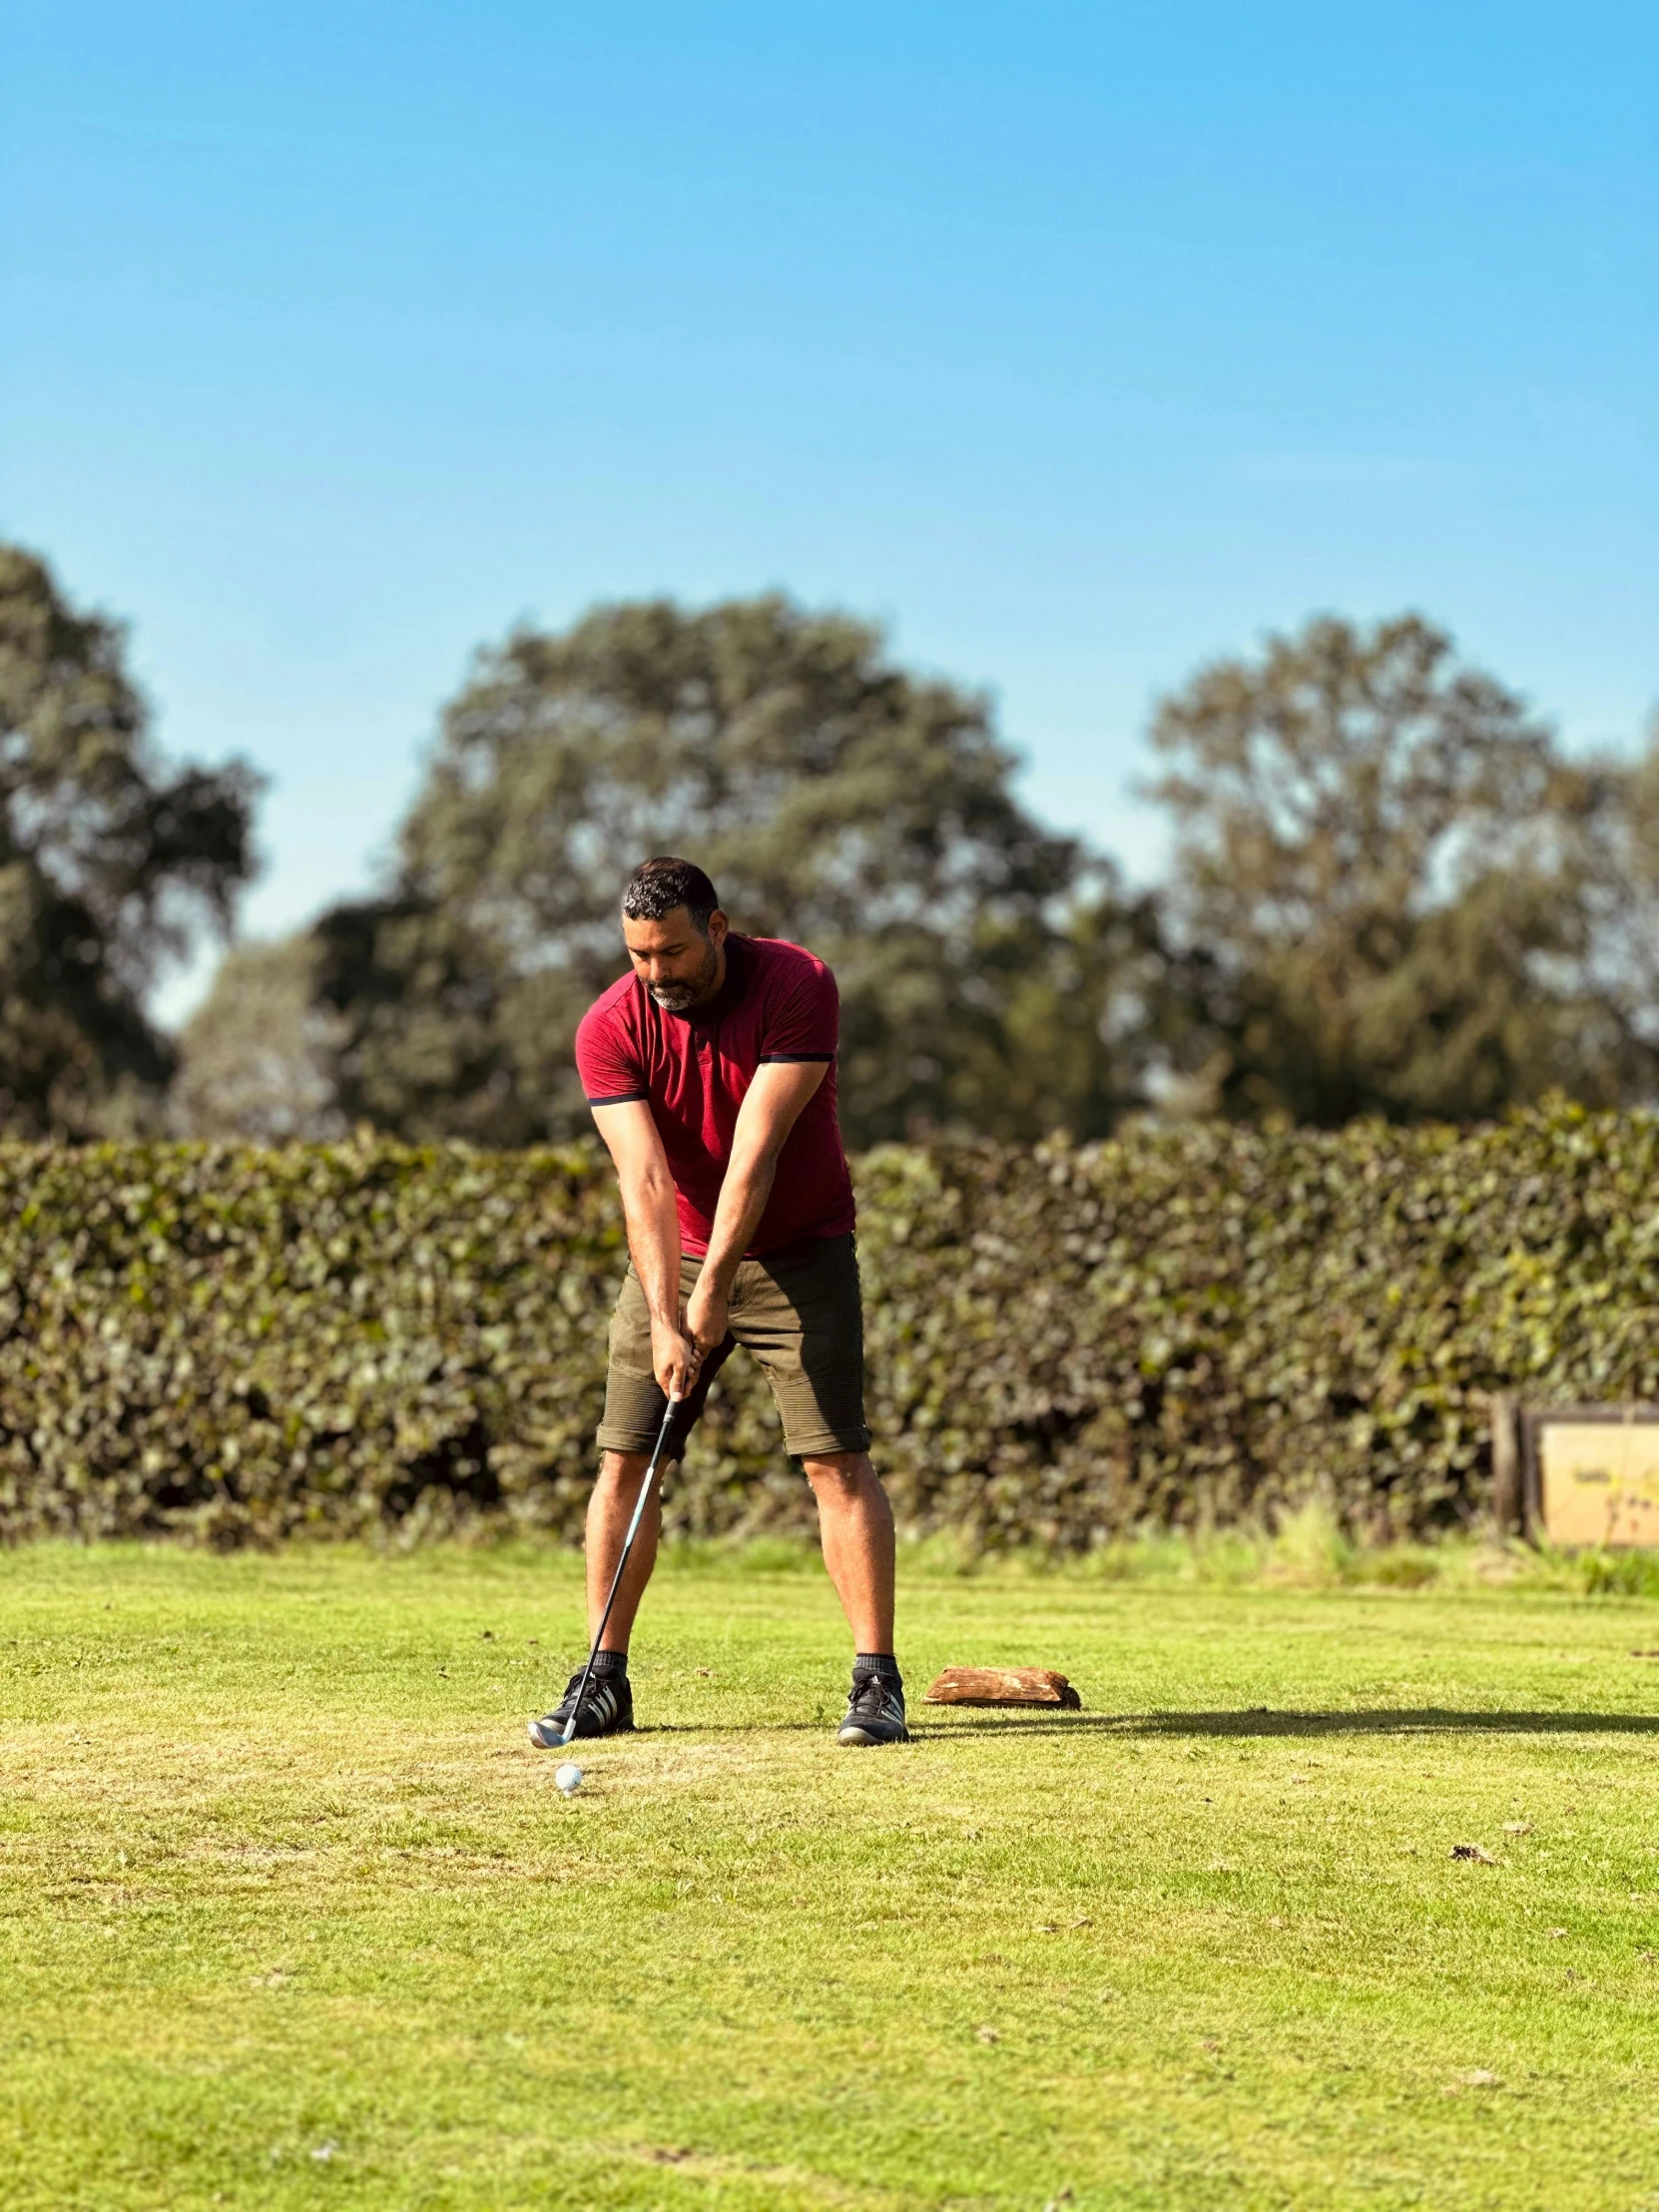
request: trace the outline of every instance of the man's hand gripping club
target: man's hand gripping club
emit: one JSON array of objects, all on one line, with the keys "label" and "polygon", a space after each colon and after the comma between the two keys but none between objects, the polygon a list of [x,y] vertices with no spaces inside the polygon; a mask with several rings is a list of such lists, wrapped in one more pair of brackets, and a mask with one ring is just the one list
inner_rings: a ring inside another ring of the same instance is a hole
[{"label": "man's hand gripping club", "polygon": [[670,1399],[677,1401],[690,1395],[705,1354],[689,1333],[678,1312],[673,1322],[653,1312],[651,1322],[653,1370],[658,1385]]}]

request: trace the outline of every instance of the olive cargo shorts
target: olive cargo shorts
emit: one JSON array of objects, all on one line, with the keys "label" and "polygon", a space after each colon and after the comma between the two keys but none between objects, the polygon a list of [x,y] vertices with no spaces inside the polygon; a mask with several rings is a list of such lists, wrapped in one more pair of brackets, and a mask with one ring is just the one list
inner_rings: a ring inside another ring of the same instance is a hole
[{"label": "olive cargo shorts", "polygon": [[[783,1418],[786,1451],[798,1457],[866,1450],[870,1435],[864,1420],[861,1299],[854,1238],[848,1234],[740,1263],[731,1289],[728,1337],[704,1359],[697,1382],[676,1416],[665,1458],[677,1459],[703,1409],[713,1378],[739,1345],[751,1351],[766,1375]],[[606,1400],[597,1442],[605,1451],[650,1452],[667,1402],[653,1373],[649,1316],[642,1288],[630,1262],[611,1324]],[[702,1259],[681,1258],[681,1300],[688,1299],[702,1271]]]}]

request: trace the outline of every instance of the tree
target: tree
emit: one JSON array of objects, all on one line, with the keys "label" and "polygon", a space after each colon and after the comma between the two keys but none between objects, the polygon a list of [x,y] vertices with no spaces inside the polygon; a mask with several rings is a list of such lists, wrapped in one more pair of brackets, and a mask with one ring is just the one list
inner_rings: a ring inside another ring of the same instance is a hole
[{"label": "tree", "polygon": [[1208,1104],[1227,1113],[1337,1124],[1358,1114],[1475,1119],[1559,1086],[1588,1101],[1617,1101],[1652,1080],[1652,1060],[1615,995],[1598,982],[1597,849],[1618,795],[1605,767],[1571,767],[1517,697],[1456,659],[1448,636],[1410,614],[1364,631],[1334,617],[1312,620],[1297,638],[1272,637],[1260,661],[1225,660],[1203,670],[1156,714],[1153,742],[1176,765],[1154,788],[1179,825],[1172,909],[1193,953],[1194,1013],[1186,1044]]},{"label": "tree", "polygon": [[347,1125],[336,1101],[335,1059],[340,1019],[316,1000],[317,945],[308,931],[277,942],[234,946],[220,966],[209,996],[187,1024],[180,1040],[179,1065],[170,1100],[170,1119],[182,1135],[201,1138],[238,1138],[256,1143],[324,1142],[344,1135]]},{"label": "tree", "polygon": [[257,781],[245,764],[168,771],[149,743],[147,709],[123,667],[123,630],[102,616],[75,613],[40,558],[0,544],[0,1128],[8,1137],[79,1136],[129,1124],[155,1109],[173,1067],[173,1051],[145,1014],[145,1000],[166,961],[185,954],[200,923],[228,926],[236,891],[252,872],[251,820]]},{"label": "tree", "polygon": [[1645,749],[1633,760],[1604,757],[1587,765],[1583,775],[1590,802],[1585,808],[1584,868],[1592,926],[1591,980],[1605,1019],[1616,1025],[1637,1075],[1633,1094],[1652,1100],[1659,1061],[1659,716],[1650,721]]},{"label": "tree", "polygon": [[[985,700],[894,667],[873,627],[768,596],[691,613],[665,601],[601,608],[561,635],[522,629],[485,655],[445,716],[423,787],[399,834],[394,878],[380,897],[336,907],[318,923],[321,995],[345,1024],[337,1065],[343,1111],[407,1135],[515,1143],[588,1127],[570,1051],[580,1013],[624,967],[617,906],[626,875],[651,852],[684,851],[709,869],[738,928],[801,940],[833,964],[842,994],[841,1098],[849,1139],[858,1144],[941,1126],[1019,1137],[1059,1123],[1094,1129],[1135,1095],[1134,1048],[1113,1032],[1114,1008],[1141,987],[1151,909],[1125,907],[1108,868],[1030,819],[1010,790],[1015,760],[994,734]],[[1087,980],[1090,1043],[1067,991]]]}]

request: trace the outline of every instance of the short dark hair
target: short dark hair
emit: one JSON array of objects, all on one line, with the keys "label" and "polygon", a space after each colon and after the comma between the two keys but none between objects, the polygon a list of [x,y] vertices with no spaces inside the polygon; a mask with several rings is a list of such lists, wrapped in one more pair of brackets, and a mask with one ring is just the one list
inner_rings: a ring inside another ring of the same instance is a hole
[{"label": "short dark hair", "polygon": [[630,878],[623,893],[622,912],[628,918],[659,921],[683,905],[700,932],[707,935],[710,917],[721,902],[710,877],[694,863],[675,856],[657,856],[644,861]]}]

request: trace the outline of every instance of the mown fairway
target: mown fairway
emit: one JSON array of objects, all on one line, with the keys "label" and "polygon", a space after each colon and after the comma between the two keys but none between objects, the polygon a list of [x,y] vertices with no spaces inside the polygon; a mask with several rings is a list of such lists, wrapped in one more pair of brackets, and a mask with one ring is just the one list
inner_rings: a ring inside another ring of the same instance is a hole
[{"label": "mown fairway", "polygon": [[[1653,1602],[1543,1595],[1155,1590],[1068,1577],[907,1582],[900,1641],[914,1696],[942,1663],[1034,1660],[1071,1671],[1089,1709],[1053,1718],[917,1711],[918,1741],[894,1753],[840,1753],[827,1734],[845,1682],[839,1617],[817,1572],[664,1569],[634,1670],[645,1734],[585,1753],[591,1787],[567,1805],[522,1730],[577,1654],[574,1559],[444,1551],[388,1563],[338,1549],[271,1558],[45,1549],[0,1557],[0,2197],[10,2212],[129,2207],[745,2208],[1367,2206],[1604,2208],[1659,2205],[1659,1624]],[[1469,1841],[1498,1864],[1450,1860]]]}]

